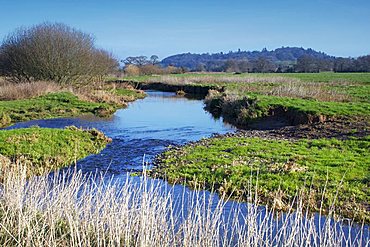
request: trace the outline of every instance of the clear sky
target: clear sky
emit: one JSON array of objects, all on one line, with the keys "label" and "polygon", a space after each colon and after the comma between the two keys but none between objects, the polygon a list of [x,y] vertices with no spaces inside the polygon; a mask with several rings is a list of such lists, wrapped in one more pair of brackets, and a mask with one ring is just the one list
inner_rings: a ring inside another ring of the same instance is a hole
[{"label": "clear sky", "polygon": [[188,0],[184,1],[168,0],[161,1],[155,0],[116,0],[112,1],[92,0],[0,0],[0,39],[4,38],[8,33],[21,26],[29,26],[46,21],[51,22],[61,22],[94,35],[98,46],[113,52],[117,58],[121,59],[129,56],[158,54],[160,58],[179,53],[189,52],[198,53],[227,51],[240,49],[245,50],[260,50],[265,47],[270,50],[283,46],[296,46],[315,49],[336,56],[355,56],[370,54],[370,0],[255,0],[251,1],[245,0],[228,1],[214,0]]}]

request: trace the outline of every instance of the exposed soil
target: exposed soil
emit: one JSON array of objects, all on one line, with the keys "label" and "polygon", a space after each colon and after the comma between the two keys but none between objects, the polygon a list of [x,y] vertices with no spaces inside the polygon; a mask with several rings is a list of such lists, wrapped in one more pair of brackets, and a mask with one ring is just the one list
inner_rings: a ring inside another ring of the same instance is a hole
[{"label": "exposed soil", "polygon": [[278,139],[297,139],[304,138],[311,139],[328,138],[347,139],[351,137],[361,138],[370,135],[370,127],[368,119],[360,118],[336,118],[338,119],[333,119],[322,122],[318,122],[309,124],[303,124],[292,126],[282,126],[285,123],[278,119],[274,122],[272,118],[267,121],[255,122],[250,129],[244,130],[240,130],[235,133],[229,133],[223,136],[256,137]]},{"label": "exposed soil", "polygon": [[113,82],[120,83],[127,83],[133,86],[138,89],[143,90],[153,90],[167,92],[177,92],[181,91],[185,94],[189,94],[202,96],[203,99],[207,94],[208,94],[209,90],[216,90],[222,92],[224,91],[224,88],[220,86],[212,86],[187,84],[183,85],[179,84],[180,85],[171,84],[160,82],[152,82],[148,83],[144,82],[140,82],[125,80],[117,80]]}]

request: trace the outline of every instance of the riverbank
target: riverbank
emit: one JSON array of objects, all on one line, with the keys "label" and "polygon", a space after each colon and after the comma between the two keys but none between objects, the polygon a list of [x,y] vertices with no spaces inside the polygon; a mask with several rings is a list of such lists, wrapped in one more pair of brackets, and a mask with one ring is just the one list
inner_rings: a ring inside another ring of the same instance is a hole
[{"label": "riverbank", "polygon": [[[16,94],[17,98],[10,100],[0,100],[0,129],[18,122],[40,119],[63,117],[72,117],[91,114],[101,117],[110,117],[117,109],[127,107],[127,102],[131,102],[137,99],[141,99],[145,97],[145,93],[141,90],[137,90],[125,85],[118,85],[107,83],[82,87],[66,88],[57,88],[55,85],[53,91],[41,91],[43,92]],[[8,97],[12,92],[14,86],[19,91],[29,91],[29,85],[26,83],[21,85],[8,85],[4,86],[2,94],[4,94],[2,98],[6,97],[6,91],[8,91]],[[38,88],[37,85],[30,89]],[[45,82],[41,85],[44,86]]]},{"label": "riverbank", "polygon": [[[22,178],[13,179],[12,175],[8,174],[7,184],[3,184],[5,193],[0,201],[0,208],[7,217],[0,217],[3,228],[1,241],[21,244],[25,243],[52,244],[52,240],[68,245],[81,243],[118,244],[146,243],[150,244],[187,245],[245,246],[252,241],[261,245],[273,245],[274,241],[287,245],[298,238],[304,243],[317,239],[321,242],[339,243],[345,241],[360,245],[368,239],[368,228],[362,228],[354,224],[347,225],[347,220],[333,221],[333,217],[322,217],[319,226],[316,215],[308,215],[294,204],[289,214],[279,218],[280,213],[269,208],[265,212],[264,207],[230,201],[207,191],[194,191],[182,186],[171,187],[165,180],[153,180],[142,176],[136,177],[128,177],[127,173],[135,169],[142,169],[143,160],[147,161],[170,145],[192,141],[216,133],[224,133],[235,129],[219,120],[215,120],[203,110],[201,101],[177,97],[172,93],[148,92],[148,97],[133,104],[126,110],[118,111],[111,120],[59,119],[32,122],[18,126],[30,126],[35,123],[45,127],[62,128],[66,125],[74,125],[100,129],[115,140],[99,155],[92,155],[78,162],[79,169],[66,169],[72,173],[59,173],[26,179]],[[348,241],[344,232],[351,232],[352,237]],[[25,239],[24,234],[31,237]]]},{"label": "riverbank", "polygon": [[[126,85],[118,85],[110,83],[95,84],[80,86],[75,85],[67,88],[52,82],[37,82],[17,84],[4,81],[0,87],[0,129],[16,123],[31,120],[67,117],[79,117],[85,115],[95,115],[101,117],[110,117],[117,109],[127,107],[127,103],[145,97],[145,93],[140,90],[136,90]],[[97,130],[80,130],[76,128],[58,129],[31,128],[12,130],[0,130],[0,149],[2,172],[4,167],[19,162],[26,163],[30,175],[36,175],[70,165],[74,162],[91,154],[95,154],[102,150],[110,140],[102,133]]]},{"label": "riverbank", "polygon": [[225,193],[238,200],[251,202],[250,192],[257,192],[260,204],[272,206],[278,210],[288,210],[298,194],[303,200],[303,207],[312,212],[328,212],[332,209],[339,216],[353,219],[359,222],[370,222],[370,196],[368,178],[370,165],[369,160],[370,141],[369,136],[361,138],[350,138],[346,140],[340,140],[332,138],[306,139],[297,138],[287,135],[285,131],[271,130],[269,131],[244,131],[234,134],[220,135],[181,146],[172,148],[157,157],[155,167],[152,171],[153,176],[165,179],[172,183],[182,183],[194,188],[203,188],[216,191],[221,194]]},{"label": "riverbank", "polygon": [[3,178],[5,173],[14,166],[21,164],[26,167],[28,176],[40,175],[72,164],[78,160],[84,158],[89,155],[99,153],[112,140],[96,129],[83,130],[72,126],[64,129],[56,129],[32,127],[23,129],[5,130],[0,131],[0,180]]},{"label": "riverbank", "polygon": [[307,74],[303,73],[285,74],[208,74],[190,74],[159,76],[149,76],[129,77],[122,80],[138,87],[150,88],[168,91],[183,91],[190,94],[200,92],[204,95],[208,95],[205,101],[207,110],[216,116],[222,116],[227,121],[241,128],[253,128],[256,122],[267,121],[271,122],[271,118],[277,118],[284,121],[283,125],[290,125],[307,124],[343,118],[361,118],[369,122],[370,116],[370,73],[317,73]]},{"label": "riverbank", "polygon": [[[370,199],[368,179],[370,165],[368,151],[370,147],[369,135],[370,103],[368,96],[370,74],[356,74],[341,76],[334,73],[331,81],[329,72],[324,75],[317,74],[307,75],[300,74],[280,75],[189,75],[160,77],[173,89],[186,85],[193,87],[219,87],[219,89],[211,90],[205,99],[205,108],[216,117],[222,117],[227,122],[247,130],[231,134],[218,136],[171,149],[157,157],[152,175],[165,179],[173,183],[184,183],[192,187],[211,189],[216,189],[220,194],[225,193],[243,201],[248,201],[247,193],[249,182],[256,186],[258,177],[258,195],[261,199],[260,203],[272,206],[280,210],[286,210],[297,193],[303,193],[305,208],[315,212],[327,212],[333,207],[338,216],[351,218],[359,222],[370,222],[370,207],[367,203]],[[153,77],[139,79],[149,84],[159,78]]]}]

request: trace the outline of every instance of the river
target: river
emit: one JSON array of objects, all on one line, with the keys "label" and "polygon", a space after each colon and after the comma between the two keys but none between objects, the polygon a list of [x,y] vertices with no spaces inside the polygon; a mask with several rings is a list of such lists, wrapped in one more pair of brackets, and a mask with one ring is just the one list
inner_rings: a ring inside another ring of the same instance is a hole
[{"label": "river", "polygon": [[[169,145],[178,145],[208,137],[215,133],[219,134],[236,131],[236,128],[223,122],[222,119],[215,119],[203,109],[203,101],[177,96],[173,93],[150,91],[146,91],[148,96],[144,99],[131,103],[128,108],[119,110],[110,119],[103,119],[94,117],[64,118],[36,120],[15,124],[7,129],[35,126],[53,128],[62,128],[73,125],[78,127],[99,129],[113,140],[101,153],[89,156],[77,162],[77,168],[85,173],[100,171],[105,173],[107,178],[114,176],[114,179],[123,181],[129,176],[130,172],[143,170],[143,165],[149,165],[153,157],[166,149]],[[162,180],[152,180],[156,183],[162,184],[166,188],[170,187],[180,200],[193,197],[193,192],[189,189],[180,185],[173,187]],[[243,211],[247,210],[247,204],[229,201],[225,206],[223,214],[227,215],[231,212],[230,209],[236,205]],[[212,204],[217,205],[219,197],[206,191],[207,196],[212,196]],[[352,231],[354,237],[360,227],[353,226]],[[370,236],[368,226],[364,229],[366,239]],[[141,181],[140,177],[132,178],[137,182]],[[318,217],[314,220],[318,221],[323,218]],[[344,226],[344,232],[349,230]]]}]

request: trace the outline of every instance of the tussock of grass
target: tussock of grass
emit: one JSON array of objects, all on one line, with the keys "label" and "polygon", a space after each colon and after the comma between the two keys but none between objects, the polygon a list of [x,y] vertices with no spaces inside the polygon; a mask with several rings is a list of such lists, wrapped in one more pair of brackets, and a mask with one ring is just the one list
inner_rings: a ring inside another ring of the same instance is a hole
[{"label": "tussock of grass", "polygon": [[102,133],[94,129],[88,130],[84,130],[73,127],[69,127],[65,129],[54,129],[33,127],[24,129],[4,130],[0,131],[0,155],[7,158],[10,162],[3,162],[0,167],[2,177],[7,170],[4,166],[8,164],[20,162],[27,164],[29,175],[40,174],[65,166],[70,165],[80,159],[92,154],[100,152],[110,140]]},{"label": "tussock of grass", "polygon": [[83,86],[85,87],[75,88],[74,93],[82,100],[92,102],[107,103],[113,105],[124,107],[127,107],[127,102],[131,102],[137,99],[141,99],[145,97],[145,93],[143,91],[134,89],[130,85],[118,83],[96,83],[98,84]]},{"label": "tussock of grass", "polygon": [[[98,174],[83,175],[79,172],[58,174],[26,179],[24,167],[14,167],[14,172],[9,172],[1,185],[2,191],[0,198],[0,244],[6,246],[237,246],[306,246],[309,242],[311,246],[356,246],[367,245],[370,241],[365,229],[358,227],[356,234],[351,224],[342,227],[343,222],[333,222],[331,216],[326,220],[317,221],[315,217],[303,213],[300,199],[297,207],[282,217],[272,210],[268,209],[263,210],[251,204],[247,206],[247,211],[242,211],[236,206],[227,205],[222,198],[216,205],[214,197],[202,192],[195,192],[191,195],[184,193],[181,204],[176,203],[178,199],[172,190],[150,180],[145,177],[141,178],[139,184],[127,180],[120,184]],[[229,217],[223,213],[226,211],[232,212]],[[347,232],[351,233],[348,237]]]},{"label": "tussock of grass", "polygon": [[258,173],[259,195],[263,203],[275,204],[278,197],[280,207],[284,208],[295,194],[298,188],[306,187],[310,193],[305,202],[305,206],[318,211],[321,207],[328,209],[333,203],[339,215],[356,219],[360,221],[364,220],[370,222],[370,213],[368,209],[370,198],[369,184],[370,150],[370,138],[339,141],[335,139],[301,140],[296,142],[281,140],[266,140],[258,138],[251,138],[233,137],[231,138],[218,138],[202,140],[198,143],[187,145],[181,148],[167,151],[160,160],[159,167],[154,170],[154,174],[167,179],[171,182],[183,181],[190,186],[198,183],[205,184],[208,189],[215,185],[220,193],[227,193],[244,200],[248,198],[246,194],[248,182],[252,179],[253,183],[257,183],[256,178]]}]

